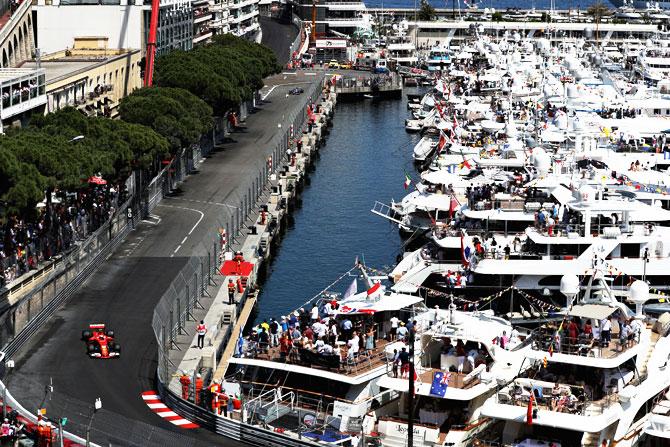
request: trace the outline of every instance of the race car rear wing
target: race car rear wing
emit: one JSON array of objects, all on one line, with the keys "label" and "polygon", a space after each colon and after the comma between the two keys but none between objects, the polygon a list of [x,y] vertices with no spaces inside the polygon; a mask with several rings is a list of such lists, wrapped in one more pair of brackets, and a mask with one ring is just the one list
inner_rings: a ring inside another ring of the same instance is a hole
[{"label": "race car rear wing", "polygon": [[103,323],[98,323],[94,324],[89,324],[89,328],[92,329],[103,329],[105,328],[105,324]]}]

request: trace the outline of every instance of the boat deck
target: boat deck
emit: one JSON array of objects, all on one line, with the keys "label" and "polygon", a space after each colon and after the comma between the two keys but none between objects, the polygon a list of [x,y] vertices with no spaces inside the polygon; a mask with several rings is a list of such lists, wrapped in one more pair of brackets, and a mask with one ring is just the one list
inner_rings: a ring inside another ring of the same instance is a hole
[{"label": "boat deck", "polygon": [[[467,382],[463,379],[469,374],[464,373],[451,372],[448,379],[448,388],[466,389],[471,388],[481,382],[477,377]],[[418,379],[424,383],[432,383],[435,372],[445,372],[444,370],[433,368],[429,368],[422,371],[422,367],[417,373]]]},{"label": "boat deck", "polygon": [[[374,370],[386,364],[388,360],[385,351],[386,346],[390,344],[386,339],[376,340],[375,348],[369,351],[361,350],[353,359],[348,359],[346,353],[346,346],[342,351],[339,361],[332,362],[328,365],[311,362],[307,362],[301,357],[297,348],[293,348],[288,356],[282,358],[279,347],[269,347],[265,352],[261,351],[257,352],[255,358],[262,360],[267,360],[303,366],[308,366],[313,369],[337,372],[349,376],[357,376]],[[312,355],[317,356],[319,355],[310,351]]]}]

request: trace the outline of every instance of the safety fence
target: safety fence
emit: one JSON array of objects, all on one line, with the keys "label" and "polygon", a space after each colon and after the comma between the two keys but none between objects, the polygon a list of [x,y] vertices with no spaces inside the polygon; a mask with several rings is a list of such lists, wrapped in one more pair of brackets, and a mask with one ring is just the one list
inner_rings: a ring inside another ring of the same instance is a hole
[{"label": "safety fence", "polygon": [[246,423],[236,419],[218,416],[211,412],[186,400],[180,398],[179,394],[159,384],[159,392],[167,405],[179,414],[207,429],[233,440],[239,441],[251,446],[266,447],[270,446],[285,447],[314,447],[322,444],[316,443],[305,437],[296,439],[275,431]]},{"label": "safety fence", "polygon": [[[223,260],[223,254],[226,244],[232,247],[241,245],[244,228],[254,232],[254,226],[248,220],[262,195],[267,192],[271,175],[278,171],[282,162],[292,148],[306,122],[306,107],[308,103],[317,101],[322,92],[323,75],[305,92],[303,105],[286,117],[281,124],[280,130],[268,144],[268,150],[265,157],[257,162],[252,171],[257,174],[250,176],[246,183],[241,184],[228,196],[233,198],[223,205],[220,213],[214,217],[215,223],[205,237],[193,248],[192,255],[170,285],[155,307],[152,322],[154,333],[158,343],[158,381],[168,384],[178,371],[178,352],[172,359],[170,353],[179,349],[176,342],[178,335],[188,335],[192,337],[196,319],[195,312],[205,313],[199,301],[208,294],[208,285],[215,284],[219,266]],[[218,347],[217,359],[229,341],[232,324],[228,324]],[[238,304],[238,314],[247,297],[246,290]],[[224,330],[222,325],[212,329],[214,339],[219,329]]]}]

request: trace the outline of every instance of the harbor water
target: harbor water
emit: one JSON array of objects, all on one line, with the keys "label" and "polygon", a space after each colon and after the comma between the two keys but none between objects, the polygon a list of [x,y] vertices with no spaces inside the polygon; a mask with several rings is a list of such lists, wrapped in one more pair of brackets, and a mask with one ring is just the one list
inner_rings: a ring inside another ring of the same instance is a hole
[{"label": "harbor water", "polygon": [[[569,9],[576,10],[585,10],[598,0],[572,0],[564,1],[540,0],[534,0],[522,2],[515,0],[477,0],[476,3],[480,9],[487,8],[494,8],[497,10],[503,11],[509,8],[546,10],[550,9],[553,3],[555,9],[565,10]],[[405,8],[412,9],[416,6],[414,0],[365,0],[364,3],[369,8]],[[451,9],[451,8],[458,9],[459,5],[459,1],[445,0],[429,0],[429,2],[434,8]],[[616,7],[611,2],[605,0],[601,3],[610,8]],[[467,6],[460,0],[460,7],[462,12],[467,11]],[[420,0],[416,0],[417,9],[420,4]]]},{"label": "harbor water", "polygon": [[[397,227],[370,212],[375,200],[388,202],[391,197],[399,201],[407,192],[404,188],[404,170],[418,178],[412,163],[412,149],[420,137],[405,132],[402,118],[408,113],[406,99],[377,102],[338,103],[331,131],[316,163],[316,168],[302,194],[302,206],[292,216],[293,221],[268,269],[267,279],[260,290],[258,319],[279,317],[299,307],[352,267],[357,256],[369,266],[380,269],[393,266],[402,250],[402,243]],[[341,292],[351,283],[352,278],[345,278],[332,289]]]}]

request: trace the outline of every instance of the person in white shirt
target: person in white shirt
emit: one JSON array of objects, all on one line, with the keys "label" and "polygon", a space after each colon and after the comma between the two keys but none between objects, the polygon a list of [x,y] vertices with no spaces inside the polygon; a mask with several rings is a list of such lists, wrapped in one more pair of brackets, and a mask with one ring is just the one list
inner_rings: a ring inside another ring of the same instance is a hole
[{"label": "person in white shirt", "polygon": [[359,345],[360,341],[357,332],[354,331],[353,334],[352,338],[347,342],[348,348],[347,357],[352,360],[359,350]]},{"label": "person in white shirt", "polygon": [[608,316],[607,318],[600,321],[601,329],[601,341],[604,346],[606,346],[610,343],[611,339],[611,331],[612,327],[611,316]]},{"label": "person in white shirt", "polygon": [[315,346],[315,348],[318,353],[323,353],[325,343],[322,338],[320,338],[316,341]]},{"label": "person in white shirt", "polygon": [[314,304],[311,310],[311,318],[313,321],[318,320],[319,320],[319,311],[317,306],[315,305]]},{"label": "person in white shirt", "polygon": [[390,319],[391,325],[391,340],[395,340],[396,339],[396,335],[399,323],[400,320],[395,316],[394,316]]}]

